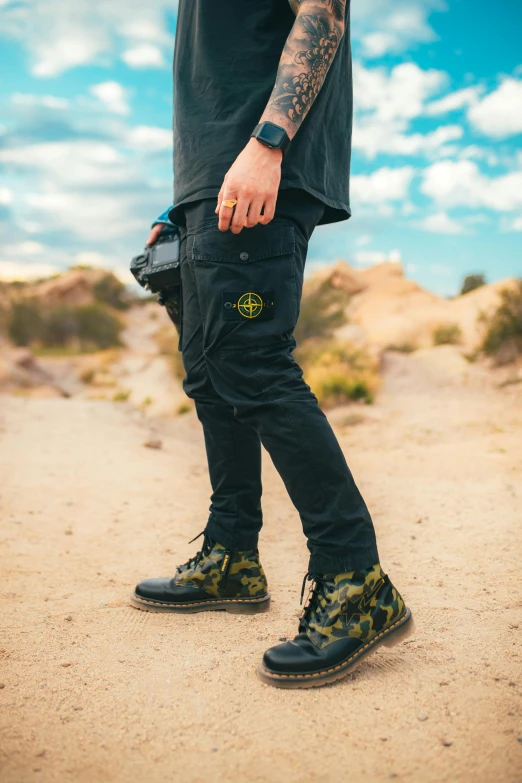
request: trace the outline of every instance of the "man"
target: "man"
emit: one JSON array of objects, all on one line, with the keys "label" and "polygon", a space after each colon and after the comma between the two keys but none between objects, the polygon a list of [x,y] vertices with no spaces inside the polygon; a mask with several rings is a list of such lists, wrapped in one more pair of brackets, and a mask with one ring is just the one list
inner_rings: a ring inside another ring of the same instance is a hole
[{"label": "man", "polygon": [[295,639],[268,650],[257,672],[264,682],[281,687],[312,687],[343,677],[362,657],[380,644],[410,631],[410,612],[380,566],[372,520],[334,435],[292,355],[308,241],[316,225],[346,219],[350,214],[348,195],[352,104],[348,0],[277,0],[180,0],[175,51],[174,206],[158,219],[148,240],[151,245],[170,221],[181,227],[182,323],[179,343],[186,373],[184,389],[194,402],[203,427],[213,494],[202,549],[170,578],[145,580],[138,585],[131,602],[139,608],[154,611],[188,612],[223,609],[237,614],[267,611],[270,599],[257,548],[261,524],[261,444],[267,449],[300,515],[310,552],[309,574],[313,586]]}]

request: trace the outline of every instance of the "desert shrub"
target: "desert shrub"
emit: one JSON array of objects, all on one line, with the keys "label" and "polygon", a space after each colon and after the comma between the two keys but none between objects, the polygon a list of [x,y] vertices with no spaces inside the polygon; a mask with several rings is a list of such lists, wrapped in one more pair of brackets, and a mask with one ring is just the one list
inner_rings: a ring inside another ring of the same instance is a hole
[{"label": "desert shrub", "polygon": [[304,296],[301,303],[299,319],[295,332],[296,340],[300,342],[310,338],[326,338],[330,337],[334,329],[343,325],[346,321],[344,310],[347,304],[347,294],[339,289],[332,288],[329,281],[325,281],[314,291]]},{"label": "desert shrub", "polygon": [[373,402],[379,383],[377,362],[369,357],[363,350],[354,348],[344,343],[333,341],[310,341],[297,350],[296,357],[303,367],[306,379],[318,399],[320,406],[331,407],[351,401],[362,401],[369,404]]},{"label": "desert shrub", "polygon": [[393,343],[387,346],[386,350],[390,351],[403,353],[408,354],[416,351],[417,350],[416,346],[412,343],[408,342],[401,343]]},{"label": "desert shrub", "polygon": [[488,317],[483,315],[481,319],[486,326],[486,331],[482,345],[483,351],[489,356],[495,357],[499,363],[506,363],[514,360],[522,354],[522,278],[516,282],[515,288],[504,289],[500,295],[500,303],[495,313]]},{"label": "desert shrub", "polygon": [[442,324],[435,328],[433,332],[433,341],[434,345],[440,345],[449,344],[454,345],[460,343],[462,336],[461,327],[455,323],[449,323],[447,324]]},{"label": "desert shrub", "polygon": [[128,309],[129,305],[128,297],[125,286],[112,273],[108,273],[93,286],[93,294],[96,301],[102,304],[106,304],[115,309],[120,310]]},{"label": "desert shrub", "polygon": [[34,344],[46,348],[67,348],[74,347],[82,351],[103,349],[120,345],[121,322],[107,308],[99,304],[95,304],[75,307],[62,305],[50,308],[43,308],[36,300],[27,300],[13,304],[10,315],[8,327],[9,335],[15,344],[27,346]]},{"label": "desert shrub", "polygon": [[464,295],[486,284],[485,276],[482,274],[473,274],[465,277],[461,288],[460,295]]},{"label": "desert shrub", "polygon": [[10,338],[17,346],[27,346],[39,339],[43,331],[43,320],[38,303],[32,299],[13,303],[8,319],[7,330]]},{"label": "desert shrub", "polygon": [[127,402],[129,399],[131,393],[130,390],[120,389],[113,394],[112,400],[114,402]]}]

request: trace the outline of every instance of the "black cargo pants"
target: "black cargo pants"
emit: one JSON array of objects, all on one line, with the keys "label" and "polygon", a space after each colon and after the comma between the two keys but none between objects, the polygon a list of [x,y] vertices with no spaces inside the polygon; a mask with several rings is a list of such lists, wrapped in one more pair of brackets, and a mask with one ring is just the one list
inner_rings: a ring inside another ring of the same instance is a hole
[{"label": "black cargo pants", "polygon": [[262,523],[261,443],[269,453],[302,520],[310,554],[310,571],[320,574],[344,572],[371,566],[379,561],[371,516],[350,472],[334,434],[292,355],[295,343],[292,333],[298,319],[308,241],[324,210],[322,203],[301,190],[280,191],[275,218],[269,225],[243,229],[239,235],[219,231],[214,199],[205,199],[185,206],[185,225],[181,228],[182,320],[180,343],[185,370],[184,391],[195,401],[196,411],[203,426],[212,491],[207,533],[227,548],[242,550],[256,548]]}]

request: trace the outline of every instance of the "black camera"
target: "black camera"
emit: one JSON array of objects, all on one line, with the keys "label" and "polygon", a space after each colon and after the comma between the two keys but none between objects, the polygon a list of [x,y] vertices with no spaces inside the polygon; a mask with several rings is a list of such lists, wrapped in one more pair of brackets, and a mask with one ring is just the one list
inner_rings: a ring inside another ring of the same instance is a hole
[{"label": "black camera", "polygon": [[144,288],[157,295],[159,304],[165,306],[170,317],[177,327],[181,322],[181,285],[180,262],[180,233],[178,227],[168,228],[163,231],[154,245],[145,247],[144,252],[133,258],[131,262],[130,270],[139,284]]}]

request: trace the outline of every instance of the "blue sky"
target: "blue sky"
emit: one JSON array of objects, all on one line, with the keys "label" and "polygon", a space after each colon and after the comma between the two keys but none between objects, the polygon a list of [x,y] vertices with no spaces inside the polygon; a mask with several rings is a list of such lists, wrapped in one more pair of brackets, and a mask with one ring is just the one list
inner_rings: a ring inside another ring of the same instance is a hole
[{"label": "blue sky", "polygon": [[[402,261],[407,275],[438,294],[455,294],[465,274],[482,271],[490,281],[522,274],[522,62],[517,34],[522,27],[522,4],[517,0],[398,0],[352,0],[352,32],[355,67],[356,112],[352,172],[352,220],[318,229],[311,240],[309,270],[342,258],[362,268],[384,260]],[[142,247],[151,221],[172,202],[171,65],[177,2],[169,0],[0,0],[0,271],[0,277],[29,277],[50,273],[78,263],[107,266],[125,275],[130,257]]]}]

